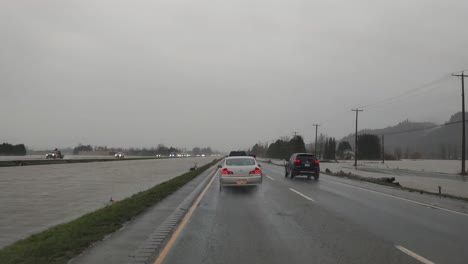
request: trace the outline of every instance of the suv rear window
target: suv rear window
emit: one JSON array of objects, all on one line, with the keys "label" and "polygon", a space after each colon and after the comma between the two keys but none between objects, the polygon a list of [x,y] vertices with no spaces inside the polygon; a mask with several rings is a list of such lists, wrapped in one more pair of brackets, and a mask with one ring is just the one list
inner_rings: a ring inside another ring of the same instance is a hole
[{"label": "suv rear window", "polygon": [[232,159],[227,159],[226,161],[226,165],[229,166],[248,166],[255,165],[255,160],[251,158],[234,158]]},{"label": "suv rear window", "polygon": [[246,152],[244,151],[231,151],[229,155],[230,156],[247,156]]},{"label": "suv rear window", "polygon": [[308,161],[309,163],[313,163],[315,159],[315,156],[313,155],[299,155],[295,158],[301,161],[302,162],[304,162]]}]

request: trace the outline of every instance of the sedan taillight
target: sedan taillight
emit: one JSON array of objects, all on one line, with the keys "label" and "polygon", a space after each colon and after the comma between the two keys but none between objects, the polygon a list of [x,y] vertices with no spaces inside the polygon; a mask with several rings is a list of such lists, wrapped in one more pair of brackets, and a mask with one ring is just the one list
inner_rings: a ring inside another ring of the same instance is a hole
[{"label": "sedan taillight", "polygon": [[260,168],[256,167],[258,168],[256,168],[253,170],[248,173],[250,174],[261,174],[261,172],[262,172]]},{"label": "sedan taillight", "polygon": [[225,168],[221,170],[221,174],[225,175],[232,174],[233,174],[233,172],[228,170],[229,169]]}]

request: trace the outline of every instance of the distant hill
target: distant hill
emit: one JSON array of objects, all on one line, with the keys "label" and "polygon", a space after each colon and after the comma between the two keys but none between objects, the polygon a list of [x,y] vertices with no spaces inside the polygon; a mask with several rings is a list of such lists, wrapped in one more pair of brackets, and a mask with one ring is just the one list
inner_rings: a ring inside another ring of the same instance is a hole
[{"label": "distant hill", "polygon": [[[457,159],[461,154],[461,137],[462,123],[450,124],[462,120],[462,113],[460,112],[451,116],[450,120],[445,122],[446,126],[438,126],[438,124],[427,122],[413,122],[406,120],[394,126],[390,126],[382,129],[368,129],[360,130],[357,134],[371,134],[380,135],[385,134],[385,153],[394,154],[399,150],[402,154],[402,158],[410,158],[412,154],[418,153],[424,158],[451,159]],[[347,136],[342,139],[351,143],[354,149],[354,133]],[[467,139],[468,141],[468,132]]]}]

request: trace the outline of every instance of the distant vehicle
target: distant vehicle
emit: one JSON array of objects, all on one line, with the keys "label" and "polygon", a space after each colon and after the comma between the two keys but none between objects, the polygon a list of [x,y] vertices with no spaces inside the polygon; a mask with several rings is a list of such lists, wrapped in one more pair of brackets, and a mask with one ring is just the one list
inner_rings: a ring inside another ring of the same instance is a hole
[{"label": "distant vehicle", "polygon": [[173,158],[178,156],[176,153],[172,152],[169,154],[169,157]]},{"label": "distant vehicle", "polygon": [[114,155],[116,159],[123,159],[125,157],[123,153],[119,152]]},{"label": "distant vehicle", "polygon": [[253,157],[245,156],[235,156],[231,157],[227,157],[223,162],[222,165],[217,166],[220,170],[219,178],[220,184],[220,192],[223,186],[241,186],[258,185],[262,184],[263,180],[263,175],[261,167]]},{"label": "distant vehicle", "polygon": [[63,156],[60,151],[52,151],[54,152],[50,152],[46,154],[46,159],[62,159],[64,158],[64,154]]},{"label": "distant vehicle", "polygon": [[244,151],[232,151],[229,153],[229,157],[236,156],[248,156],[246,152]]},{"label": "distant vehicle", "polygon": [[290,158],[285,165],[285,177],[288,177],[292,179],[297,176],[302,175],[306,176],[309,180],[313,176],[317,182],[319,178],[320,170],[319,160],[315,158],[314,154],[302,153],[294,153]]},{"label": "distant vehicle", "polygon": [[156,154],[156,157],[161,157],[161,154]]}]

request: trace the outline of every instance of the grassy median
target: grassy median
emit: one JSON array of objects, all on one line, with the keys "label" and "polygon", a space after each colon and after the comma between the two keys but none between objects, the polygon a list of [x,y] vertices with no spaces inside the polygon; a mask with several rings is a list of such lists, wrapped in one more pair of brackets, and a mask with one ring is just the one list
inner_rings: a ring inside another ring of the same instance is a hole
[{"label": "grassy median", "polygon": [[84,215],[75,220],[56,226],[17,242],[0,250],[0,263],[5,264],[21,263],[30,264],[45,264],[66,263],[87,248],[94,242],[102,240],[106,236],[118,230],[127,222],[168,196],[215,164],[217,160],[214,161],[195,170],[184,174],[158,185],[150,189],[136,194],[128,198],[93,212]]}]

